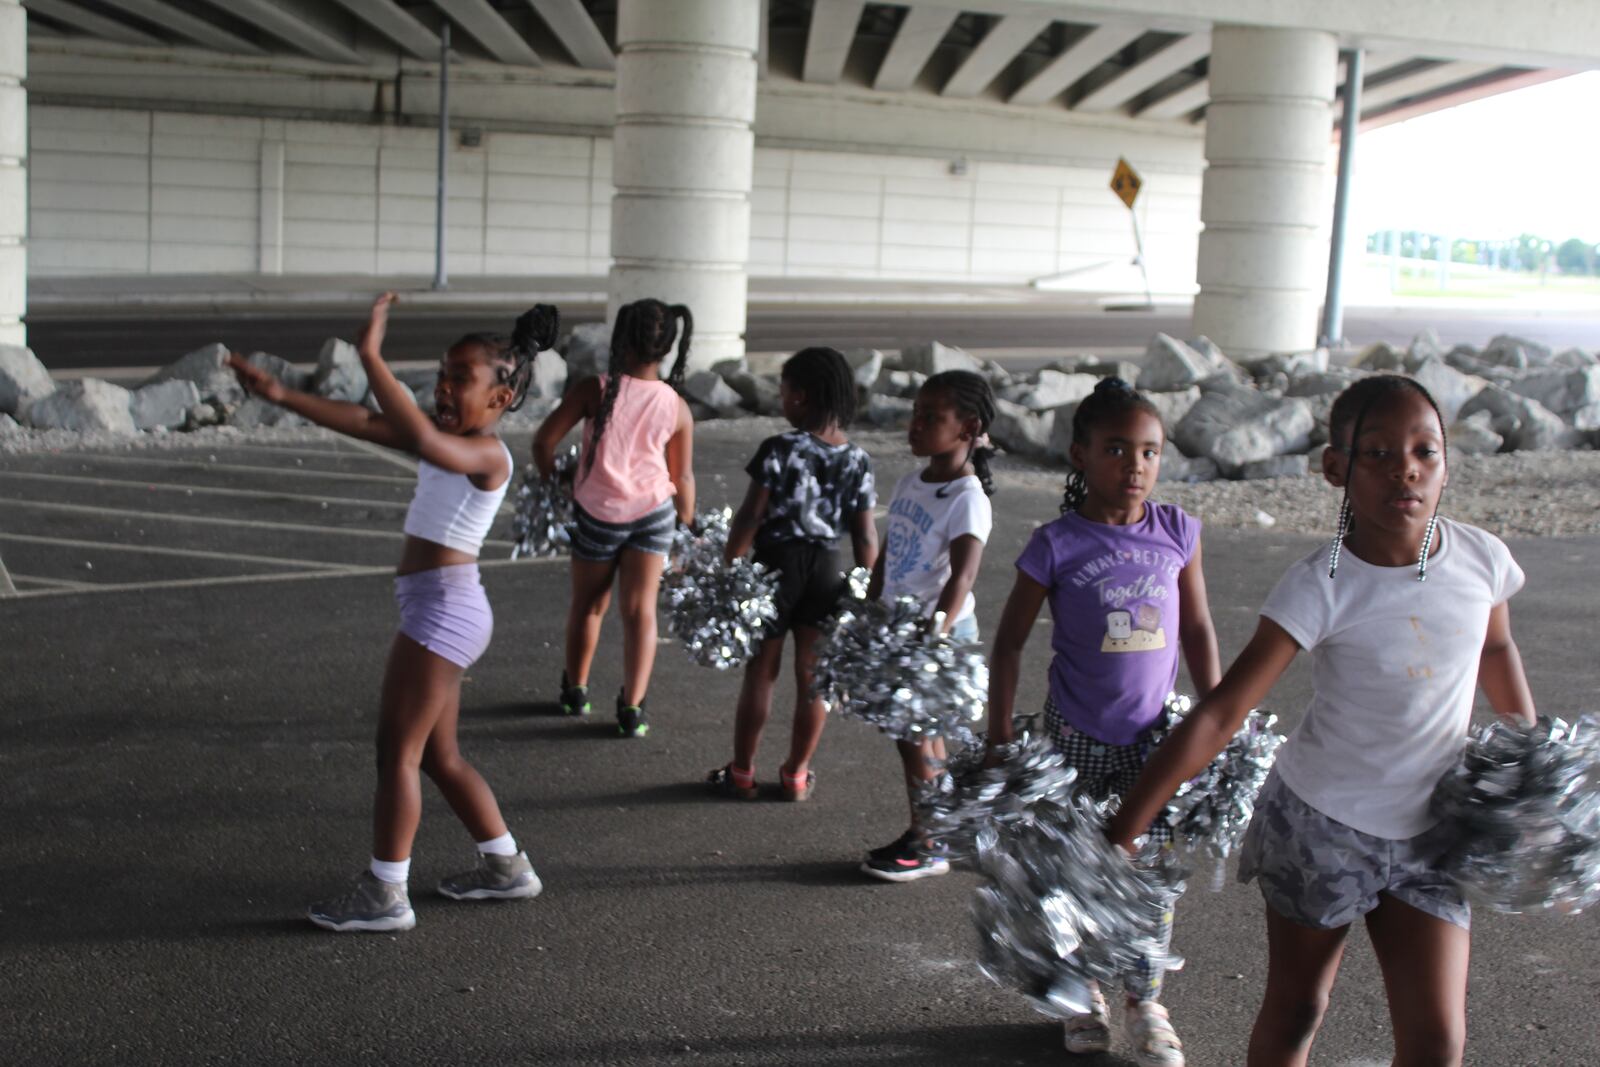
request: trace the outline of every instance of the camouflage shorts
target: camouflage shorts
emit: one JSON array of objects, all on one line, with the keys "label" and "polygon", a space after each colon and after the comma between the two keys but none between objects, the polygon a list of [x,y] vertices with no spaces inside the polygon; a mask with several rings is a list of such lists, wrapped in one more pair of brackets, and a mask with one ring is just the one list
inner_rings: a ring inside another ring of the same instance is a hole
[{"label": "camouflage shorts", "polygon": [[1407,839],[1393,840],[1362,833],[1321,813],[1299,798],[1273,771],[1262,788],[1240,852],[1239,879],[1245,883],[1255,878],[1269,907],[1291,921],[1318,929],[1335,929],[1347,925],[1377,907],[1379,894],[1387,894],[1407,905],[1465,929],[1470,927],[1470,909],[1458,888],[1436,866],[1446,842],[1436,830]]}]

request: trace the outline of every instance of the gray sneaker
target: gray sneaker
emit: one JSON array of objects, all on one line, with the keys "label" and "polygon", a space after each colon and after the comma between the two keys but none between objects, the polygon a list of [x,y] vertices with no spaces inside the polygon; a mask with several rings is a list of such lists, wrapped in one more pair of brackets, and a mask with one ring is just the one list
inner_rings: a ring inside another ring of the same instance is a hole
[{"label": "gray sneaker", "polygon": [[405,884],[384,883],[369,871],[363,871],[350,891],[342,896],[312,904],[308,910],[308,918],[319,927],[338,932],[380,932],[409,930],[415,926],[416,921]]},{"label": "gray sneaker", "polygon": [[542,892],[542,884],[524,851],[512,856],[479,853],[479,864],[474,869],[447,877],[438,884],[440,894],[455,900],[473,900],[531,898]]}]

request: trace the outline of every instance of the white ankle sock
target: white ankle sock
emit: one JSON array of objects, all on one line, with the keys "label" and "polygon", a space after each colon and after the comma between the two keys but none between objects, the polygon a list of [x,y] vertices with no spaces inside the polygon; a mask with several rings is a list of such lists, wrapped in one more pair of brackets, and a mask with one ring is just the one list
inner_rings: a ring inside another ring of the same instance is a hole
[{"label": "white ankle sock", "polygon": [[411,861],[409,857],[400,861],[383,861],[373,857],[370,862],[370,871],[379,880],[387,883],[404,885],[408,882],[409,872]]},{"label": "white ankle sock", "polygon": [[477,849],[480,853],[504,856],[515,856],[518,851],[513,835],[509,831],[498,837],[477,843]]}]

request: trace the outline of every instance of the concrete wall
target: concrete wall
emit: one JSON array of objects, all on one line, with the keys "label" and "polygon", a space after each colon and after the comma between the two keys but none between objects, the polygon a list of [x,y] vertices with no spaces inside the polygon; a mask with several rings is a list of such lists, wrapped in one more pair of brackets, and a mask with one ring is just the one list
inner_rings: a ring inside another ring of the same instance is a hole
[{"label": "concrete wall", "polygon": [[[116,108],[34,105],[29,112],[32,136],[31,274],[39,276],[126,273],[427,273],[432,271],[435,133],[430,129]],[[1107,189],[1111,165],[1124,150],[1142,167],[1141,146],[1152,158],[1139,207],[1157,291],[1186,292],[1194,287],[1202,144],[1192,132],[1133,138],[1113,127],[1088,124],[1055,141],[1071,153],[1060,163],[965,158],[960,150],[899,156],[849,149],[757,146],[750,247],[752,275],[1015,281],[1067,270],[1084,289],[1135,287],[1128,213]],[[601,136],[491,131],[477,148],[456,147],[451,156],[449,220],[451,274],[603,274],[608,266],[611,183],[611,141]]]}]

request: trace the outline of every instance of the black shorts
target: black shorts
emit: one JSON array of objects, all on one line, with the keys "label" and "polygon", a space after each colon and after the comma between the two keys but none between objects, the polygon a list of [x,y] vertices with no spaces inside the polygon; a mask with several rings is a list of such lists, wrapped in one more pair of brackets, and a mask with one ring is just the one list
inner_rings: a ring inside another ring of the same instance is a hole
[{"label": "black shorts", "polygon": [[845,586],[845,579],[839,555],[835,547],[807,541],[788,541],[757,548],[753,559],[778,573],[778,588],[774,598],[778,617],[767,624],[766,638],[782,638],[793,626],[802,625],[815,627],[837,611]]}]

